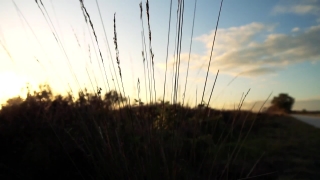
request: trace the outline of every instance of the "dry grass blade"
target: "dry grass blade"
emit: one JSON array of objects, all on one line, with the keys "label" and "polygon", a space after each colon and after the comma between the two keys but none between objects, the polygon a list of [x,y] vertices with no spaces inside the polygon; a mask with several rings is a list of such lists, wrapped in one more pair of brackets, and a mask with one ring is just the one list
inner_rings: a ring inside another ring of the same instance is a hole
[{"label": "dry grass blade", "polygon": [[178,90],[179,82],[180,64],[181,47],[182,41],[183,24],[184,10],[184,0],[180,0],[179,3],[179,13],[178,20],[179,18],[178,27],[178,36],[177,38],[178,42],[176,50],[177,50],[176,55],[175,69],[174,91],[173,103],[176,104],[178,101]]},{"label": "dry grass blade", "polygon": [[[114,74],[115,74],[116,81],[118,88],[119,92],[120,90],[121,89],[119,84],[117,74],[116,76],[115,66],[113,60],[113,56],[112,56],[110,48],[108,39],[107,34],[105,28],[104,21],[103,21],[101,13],[99,3],[98,5],[98,0],[96,0],[96,3],[100,18],[101,23],[103,28],[105,39],[106,44],[107,46],[107,50],[109,53],[112,64]],[[112,79],[114,79],[113,76],[112,71],[110,71],[112,76]]]},{"label": "dry grass blade", "polygon": [[254,165],[251,169],[249,173],[247,174],[246,178],[249,178],[251,174],[257,165],[260,161],[261,159],[265,154],[265,152],[263,152],[259,159],[258,159]]},{"label": "dry grass blade", "polygon": [[176,26],[175,41],[173,55],[173,60],[174,58],[172,69],[172,76],[171,83],[172,87],[171,96],[170,95],[171,99],[171,102],[175,101],[174,100],[175,93],[174,89],[175,89],[174,83],[175,77],[175,66],[177,59],[176,53],[177,45],[178,42],[177,39],[179,31],[178,27],[179,17],[179,12],[180,4],[178,1],[178,7],[176,13],[176,23],[175,28]]},{"label": "dry grass blade", "polygon": [[86,18],[89,22],[93,33],[95,37],[95,41],[96,41],[99,52],[100,57],[102,62],[105,74],[105,77],[107,81],[108,88],[109,92],[111,90],[110,87],[108,80],[106,71],[103,58],[102,55],[99,45],[99,44],[95,30],[89,14],[87,11],[86,7],[84,5],[82,0],[78,0],[80,1],[80,3],[83,13],[87,18]]},{"label": "dry grass blade", "polygon": [[[152,77],[149,76],[153,76],[151,74],[151,63],[148,62],[148,54],[146,48],[145,36],[144,27],[143,18],[142,14],[143,10],[142,2],[141,1],[139,5],[140,7],[140,16],[142,31],[141,33],[142,37],[142,49],[143,63],[145,64],[146,61],[147,73],[148,79],[149,97],[150,103],[154,102],[153,101],[152,86]],[[147,93],[147,90],[146,91]]]},{"label": "dry grass blade", "polygon": [[211,89],[210,95],[208,100],[207,107],[207,109],[210,103],[213,91],[216,83],[219,72],[219,70],[218,70],[215,78],[214,83]]},{"label": "dry grass blade", "polygon": [[[87,67],[85,68],[86,70],[87,76],[89,77],[90,83],[91,83],[93,92],[99,93],[97,92],[96,91],[94,87],[89,73]],[[75,36],[79,49],[83,52],[81,49],[81,46],[76,33],[75,32],[73,28],[72,28],[74,36]],[[95,80],[97,88],[98,87],[98,83],[97,83],[95,75],[93,73]],[[89,58],[91,61],[90,50],[90,45],[89,48]]]},{"label": "dry grass blade", "polygon": [[157,102],[156,89],[155,81],[154,70],[154,53],[153,53],[151,40],[152,38],[150,25],[150,21],[149,6],[149,1],[147,0],[146,5],[147,20],[148,24],[149,36],[149,45],[150,55],[152,67],[153,84],[154,86],[154,98],[155,102]]},{"label": "dry grass blade", "polygon": [[193,17],[192,28],[190,41],[189,52],[188,59],[187,70],[185,84],[184,88],[183,97],[182,105],[184,105],[185,96],[187,84],[188,79],[189,71],[190,60],[192,47],[193,37],[194,28],[195,18],[197,6],[197,0],[195,0],[194,8]]},{"label": "dry grass blade", "polygon": [[32,34],[36,40],[39,45],[39,46],[44,53],[50,64],[53,68],[54,72],[55,70],[55,75],[59,78],[60,84],[61,82],[62,87],[65,87],[65,83],[62,79],[59,73],[57,73],[57,71],[46,51],[45,52],[43,44],[40,41],[38,37],[35,33],[33,29],[26,18],[25,17],[23,13],[22,13],[17,5],[14,0],[12,0],[13,3],[16,10],[19,15],[19,17],[21,16],[22,18],[26,23],[28,27],[32,33]]},{"label": "dry grass blade", "polygon": [[[75,80],[77,84],[79,89],[80,89],[80,92],[83,92],[78,79],[71,65],[70,60],[61,41],[60,40],[59,35],[58,37],[54,26],[52,22],[50,17],[47,12],[46,9],[43,4],[42,1],[40,1],[42,6],[44,9],[46,13],[46,15],[45,14],[39,4],[37,0],[36,1],[37,5],[46,21],[46,22],[50,29],[57,43],[63,52],[65,56],[66,57],[70,72],[72,73],[73,77]],[[49,22],[48,20],[49,18]],[[47,15],[47,18],[46,16]]]},{"label": "dry grass blade", "polygon": [[201,104],[203,101],[204,95],[206,87],[208,76],[209,71],[211,63],[212,57],[213,49],[215,42],[217,31],[218,26],[220,18],[221,11],[223,3],[223,0],[221,0],[221,2],[219,12],[217,21],[215,29],[214,39],[213,40],[211,49],[209,62],[206,75],[204,87],[202,95]]},{"label": "dry grass blade", "polygon": [[[231,136],[233,135],[234,125],[235,121],[237,116],[240,111],[241,108],[243,104],[243,102],[250,91],[250,89],[249,89],[246,94],[242,100],[241,105],[240,103],[239,108],[236,113],[233,119],[231,126],[231,130],[228,135],[230,134]],[[233,149],[231,154],[229,158],[228,159],[227,164],[226,164],[221,176],[222,177],[225,172],[228,168],[230,164],[234,158],[234,155],[240,143],[238,139],[238,142],[235,148]]]},{"label": "dry grass blade", "polygon": [[119,52],[117,40],[116,25],[116,13],[114,13],[114,42],[116,54],[116,61],[118,65],[118,68],[121,81],[123,93],[124,95],[124,97],[126,97],[124,89],[124,85],[123,83],[121,69],[120,65]]},{"label": "dry grass blade", "polygon": [[168,56],[169,52],[168,54],[169,49],[170,39],[171,22],[171,18],[172,6],[172,0],[170,0],[170,4],[169,19],[168,33],[167,38],[167,42],[166,57],[166,62],[165,73],[164,86],[163,101],[162,99],[163,105],[164,106],[165,97],[166,93],[166,84],[167,76],[168,60]]},{"label": "dry grass blade", "polygon": [[2,41],[0,39],[0,43],[2,47],[5,51],[8,56],[13,63],[15,64],[15,62],[13,58],[8,50]]}]

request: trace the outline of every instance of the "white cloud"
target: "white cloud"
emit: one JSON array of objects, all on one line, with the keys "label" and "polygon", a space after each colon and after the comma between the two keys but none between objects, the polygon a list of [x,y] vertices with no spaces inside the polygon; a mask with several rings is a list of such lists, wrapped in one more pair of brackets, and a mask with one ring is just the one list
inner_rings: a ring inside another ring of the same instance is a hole
[{"label": "white cloud", "polygon": [[290,12],[303,15],[306,14],[310,14],[308,13],[314,14],[318,13],[319,9],[319,7],[317,7],[310,5],[294,5],[296,6],[292,6],[288,9],[286,10],[289,12]]},{"label": "white cloud", "polygon": [[[218,35],[216,39],[215,48],[216,49],[227,49],[225,48],[231,49],[229,48],[237,49],[241,47],[245,43],[253,39],[257,34],[257,32],[268,31],[272,31],[275,27],[275,25],[269,26],[264,25],[264,24],[253,22],[253,23],[246,25],[238,27],[233,27],[226,29],[219,29]],[[194,39],[203,42],[209,50],[211,50],[212,42],[212,41],[214,37],[214,31],[213,31],[209,34],[205,34],[199,37],[198,37]]]},{"label": "white cloud", "polygon": [[[273,74],[288,65],[303,62],[316,62],[320,61],[320,53],[319,49],[320,43],[320,25],[311,27],[297,35],[271,33],[275,25],[266,25],[259,23],[253,23],[242,26],[218,30],[213,55],[210,72],[215,74],[218,68],[223,73],[234,75],[239,75],[253,77],[266,74]],[[207,50],[207,54],[193,54],[191,60],[191,70],[197,70],[200,68],[204,71],[206,71],[211,49],[212,41],[214,35],[214,31],[207,34],[197,37],[196,40],[203,42]],[[187,53],[182,53],[181,60],[183,63],[187,63]]]},{"label": "white cloud", "polygon": [[[302,15],[311,14],[317,16],[315,17],[320,18],[320,0],[286,0],[284,1],[280,1],[280,4],[279,4],[273,8],[272,13],[273,14],[275,15],[280,14],[292,13],[293,14]],[[320,19],[316,20],[318,21]]]},{"label": "white cloud", "polygon": [[266,74],[275,73],[277,69],[273,68],[263,67],[259,67],[261,68],[256,68],[245,71],[240,74],[240,75],[247,76],[253,76],[262,75]]},{"label": "white cloud", "polygon": [[301,29],[298,27],[296,27],[292,29],[292,32],[297,32]]}]

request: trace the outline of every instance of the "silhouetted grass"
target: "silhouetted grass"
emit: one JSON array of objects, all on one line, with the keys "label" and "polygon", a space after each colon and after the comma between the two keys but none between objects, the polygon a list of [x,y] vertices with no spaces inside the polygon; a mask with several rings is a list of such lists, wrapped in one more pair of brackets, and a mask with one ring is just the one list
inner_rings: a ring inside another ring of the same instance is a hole
[{"label": "silhouetted grass", "polygon": [[[212,55],[210,58],[200,104],[192,108],[184,104],[185,89],[182,104],[178,101],[178,90],[184,7],[184,0],[178,1],[174,70],[172,81],[173,93],[172,102],[165,102],[166,78],[165,74],[164,92],[162,101],[157,102],[154,72],[154,56],[151,44],[151,29],[149,1],[146,2],[146,11],[149,39],[149,54],[147,51],[143,21],[143,8],[140,2],[140,17],[142,26],[142,51],[146,96],[146,102],[140,102],[140,82],[138,78],[138,100],[134,103],[129,101],[125,94],[121,70],[118,45],[115,14],[113,30],[116,57],[122,89],[119,85],[113,61],[112,65],[119,90],[111,90],[108,80],[103,58],[94,26],[82,0],[80,4],[88,29],[90,25],[97,45],[104,70],[104,76],[98,60],[103,82],[107,81],[105,88],[108,92],[103,95],[99,86],[93,94],[81,88],[61,42],[42,1],[36,2],[48,24],[57,43],[66,56],[70,71],[79,86],[78,97],[74,97],[71,93],[67,96],[58,95],[54,96],[48,85],[43,86],[37,91],[27,93],[27,98],[11,98],[2,108],[0,112],[0,176],[4,179],[57,179],[61,178],[78,179],[211,179],[247,179],[251,178],[268,179],[302,178],[314,179],[319,176],[319,162],[313,160],[318,158],[317,151],[320,147],[320,131],[286,116],[281,116],[241,111],[241,107],[249,91],[241,99],[238,107],[235,111],[216,110],[209,107],[211,97],[219,72],[218,70],[207,104],[203,102]],[[170,0],[170,13],[166,63],[167,64],[172,5]],[[213,49],[223,1],[221,2],[212,49]],[[87,69],[86,71],[93,89],[94,87]],[[188,74],[184,83],[186,89]],[[104,26],[99,9],[102,26]],[[194,17],[196,10],[196,0],[195,4]],[[108,44],[108,49],[111,57],[110,49]],[[192,40],[189,51],[191,52]]]}]

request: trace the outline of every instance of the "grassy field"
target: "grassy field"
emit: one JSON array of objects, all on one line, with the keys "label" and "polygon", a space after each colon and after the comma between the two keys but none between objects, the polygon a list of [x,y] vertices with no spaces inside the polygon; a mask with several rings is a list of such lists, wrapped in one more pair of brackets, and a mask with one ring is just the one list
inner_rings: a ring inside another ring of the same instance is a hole
[{"label": "grassy field", "polygon": [[[320,175],[320,155],[318,151],[320,147],[320,130],[285,115],[274,115],[241,110],[241,106],[249,92],[241,98],[238,108],[232,111],[211,109],[209,105],[215,81],[208,99],[204,99],[211,59],[210,57],[201,100],[198,106],[192,107],[178,101],[178,86],[183,84],[186,90],[188,80],[187,74],[185,84],[179,82],[180,54],[175,56],[174,75],[172,79],[173,95],[170,102],[166,102],[164,98],[157,101],[155,97],[166,97],[164,88],[164,94],[156,94],[154,67],[149,16],[148,1],[144,12],[141,6],[141,13],[147,14],[147,22],[143,22],[141,17],[142,30],[146,28],[143,23],[147,24],[148,29],[142,37],[144,78],[148,82],[141,82],[141,87],[145,83],[146,95],[150,101],[142,103],[140,97],[134,102],[130,102],[125,95],[124,83],[122,78],[117,39],[116,16],[114,16],[114,41],[116,58],[113,65],[113,71],[119,73],[117,83],[116,90],[102,94],[100,89],[91,93],[80,89],[78,96],[71,94],[67,96],[53,95],[49,86],[42,86],[39,90],[27,93],[26,100],[19,97],[9,99],[0,111],[0,179],[57,179],[61,178],[70,179],[137,179],[260,179],[318,179]],[[100,55],[102,66],[103,59],[93,24],[84,4],[80,1],[81,8],[87,25],[92,31]],[[63,50],[63,45],[53,27],[52,32],[55,36],[58,44]],[[176,31],[176,37],[180,36],[182,32],[182,26],[178,25]],[[45,8],[43,4],[36,1],[44,16]],[[177,24],[183,23],[183,15],[177,16]],[[176,43],[177,52],[181,52],[181,41]],[[179,1],[179,10],[181,14],[184,1]],[[100,69],[103,78],[106,70],[103,65]],[[216,32],[220,15],[219,11]],[[75,80],[79,84],[77,77],[75,74]],[[72,67],[68,68],[73,73]],[[137,96],[142,96],[139,91]],[[150,44],[148,50],[146,44]],[[149,58],[146,56],[150,51]],[[216,80],[220,71],[216,75]]]},{"label": "grassy field", "polygon": [[243,178],[270,179],[315,179],[319,178],[320,158],[318,151],[320,147],[320,130],[289,117],[285,116],[252,113],[248,111],[222,111],[201,107],[183,107],[178,104],[172,105],[165,103],[145,105],[127,106],[120,108],[112,108],[119,102],[116,93],[110,93],[104,97],[88,94],[73,100],[68,97],[52,97],[48,89],[28,95],[27,100],[14,99],[0,111],[0,166],[2,179],[68,178],[93,179],[239,179]]}]

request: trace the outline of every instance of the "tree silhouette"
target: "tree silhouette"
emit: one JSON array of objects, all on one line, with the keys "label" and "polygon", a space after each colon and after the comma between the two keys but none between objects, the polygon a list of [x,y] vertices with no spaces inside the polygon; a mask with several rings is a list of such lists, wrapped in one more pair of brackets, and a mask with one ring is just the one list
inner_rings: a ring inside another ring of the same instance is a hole
[{"label": "tree silhouette", "polygon": [[280,93],[278,96],[274,97],[272,101],[271,102],[272,106],[270,108],[274,110],[281,110],[287,113],[291,112],[291,110],[295,100],[294,99],[294,98],[289,96],[289,95],[284,93]]}]

